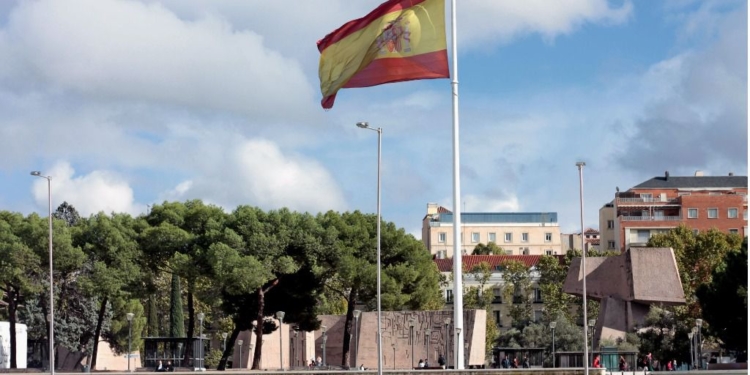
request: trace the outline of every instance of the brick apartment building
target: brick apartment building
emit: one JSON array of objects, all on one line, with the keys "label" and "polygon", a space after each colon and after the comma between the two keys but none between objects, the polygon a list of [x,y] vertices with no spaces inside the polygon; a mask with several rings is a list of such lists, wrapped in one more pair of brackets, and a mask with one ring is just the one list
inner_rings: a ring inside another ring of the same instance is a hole
[{"label": "brick apartment building", "polygon": [[[491,242],[501,247],[506,255],[561,255],[561,236],[556,212],[466,212],[461,214],[461,244],[462,254],[470,254],[479,243],[486,244]],[[452,257],[454,240],[453,235],[453,212],[435,203],[429,203],[422,224],[422,241],[433,256],[439,259]]]},{"label": "brick apartment building", "polygon": [[655,177],[641,183],[625,191],[616,191],[614,200],[604,205],[599,211],[601,244],[600,250],[624,250],[632,246],[644,246],[652,235],[666,232],[682,224],[696,231],[704,231],[714,228],[727,233],[737,233],[747,237],[747,176],[705,176],[699,171],[693,176],[671,176],[666,171],[664,176]]}]

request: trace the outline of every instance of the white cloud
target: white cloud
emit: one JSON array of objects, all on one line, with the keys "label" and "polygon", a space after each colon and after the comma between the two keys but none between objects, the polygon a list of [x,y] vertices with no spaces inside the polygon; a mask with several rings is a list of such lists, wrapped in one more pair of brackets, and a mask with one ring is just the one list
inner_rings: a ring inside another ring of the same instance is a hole
[{"label": "white cloud", "polygon": [[195,110],[203,109],[235,112],[251,116],[256,120],[285,121],[303,120],[316,108],[316,94],[298,62],[285,57],[266,46],[263,37],[255,32],[233,30],[231,25],[216,17],[206,17],[190,22],[181,20],[161,5],[112,0],[75,0],[62,2],[45,0],[21,3],[12,13],[7,25],[0,35],[0,84],[34,90],[41,86],[48,90],[71,90],[95,100],[121,100],[181,106]]},{"label": "white cloud", "polygon": [[546,0],[500,1],[460,1],[457,10],[459,43],[465,42],[469,47],[476,48],[495,45],[526,34],[539,33],[546,39],[550,40],[559,35],[569,34],[585,23],[614,24],[625,22],[632,13],[633,7],[630,1],[625,1],[619,8],[612,7],[607,0],[573,0],[551,1]]},{"label": "white cloud", "polygon": [[165,199],[178,199],[198,198],[231,209],[241,204],[255,205],[267,209],[276,209],[284,207],[300,211],[319,212],[331,209],[338,210],[345,209],[346,204],[339,186],[324,166],[313,160],[300,155],[286,154],[273,142],[265,139],[240,139],[203,154],[207,157],[192,173],[193,177],[189,180],[181,183],[165,195]]},{"label": "white cloud", "polygon": [[[144,206],[135,202],[133,190],[125,180],[116,173],[103,170],[97,170],[82,176],[75,176],[75,171],[67,161],[60,161],[43,174],[51,175],[51,192],[53,203],[53,209],[64,201],[74,206],[83,217],[102,211],[106,213],[117,212],[123,212],[135,215],[144,211]],[[46,207],[48,203],[48,189],[47,182],[41,178],[33,183],[32,191],[36,202],[40,207]]]}]

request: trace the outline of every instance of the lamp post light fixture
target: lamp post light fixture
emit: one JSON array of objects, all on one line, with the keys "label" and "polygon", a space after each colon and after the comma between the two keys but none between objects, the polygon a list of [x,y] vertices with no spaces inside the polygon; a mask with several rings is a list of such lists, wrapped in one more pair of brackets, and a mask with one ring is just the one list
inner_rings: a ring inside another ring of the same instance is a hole
[{"label": "lamp post light fixture", "polygon": [[584,352],[584,358],[587,358],[584,362],[584,374],[589,375],[589,357],[587,341],[588,341],[588,328],[585,323],[587,320],[587,302],[586,267],[586,258],[587,252],[585,247],[584,210],[583,187],[583,168],[587,163],[580,161],[582,162],[576,162],[579,174],[579,188],[580,210],[581,238],[581,248],[582,256],[581,261],[582,287],[582,296],[583,324]]},{"label": "lamp post light fixture", "polygon": [[223,332],[221,335],[221,336],[223,339],[223,351],[226,351],[226,341],[228,334],[229,333]]},{"label": "lamp post light fixture", "polygon": [[353,330],[354,330],[356,336],[355,337],[354,350],[354,355],[350,356],[353,357],[354,367],[358,361],[357,362],[358,353],[359,345],[358,347],[359,333],[359,329],[358,320],[361,314],[361,310],[355,310],[354,309],[353,314],[355,321],[355,326]]},{"label": "lamp post light fixture", "polygon": [[51,190],[51,176],[43,176],[40,171],[33,171],[29,173],[34,176],[46,179],[48,184],[48,225],[49,229],[48,238],[49,268],[49,310],[50,319],[48,319],[49,323],[49,331],[48,335],[49,341],[49,362],[50,374],[54,375],[55,371],[54,338],[54,302],[53,295],[54,291],[53,280],[53,234],[52,213]]},{"label": "lamp post light fixture", "polygon": [[197,316],[199,324],[199,356],[198,361],[199,359],[199,368],[198,366],[199,371],[204,371],[203,363],[204,359],[203,354],[203,332],[202,334],[203,326],[203,319],[205,318],[205,314],[201,312],[197,314]]},{"label": "lamp post light fixture", "polygon": [[241,340],[237,340],[237,343],[240,348],[239,363],[239,368],[242,368],[243,347],[243,340],[239,339]]},{"label": "lamp post light fixture", "polygon": [[128,338],[128,354],[127,352],[128,360],[128,372],[131,372],[131,355],[132,349],[131,349],[132,327],[132,320],[135,314],[131,313],[127,313],[126,318],[128,322],[129,331]]},{"label": "lamp post light fixture", "polygon": [[409,326],[410,334],[409,340],[411,345],[411,354],[410,352],[411,360],[411,367],[414,368],[414,332],[415,320],[413,316],[412,318],[410,318],[408,322]]},{"label": "lamp post light fixture", "polygon": [[279,344],[280,368],[283,372],[284,369],[283,362],[283,351],[282,346],[283,348],[282,333],[283,319],[285,315],[285,311],[278,311],[277,313],[276,311],[276,316],[279,321]]},{"label": "lamp post light fixture", "polygon": [[376,257],[377,264],[376,269],[376,299],[377,321],[377,331],[376,335],[377,351],[377,374],[382,375],[383,368],[382,359],[382,339],[381,316],[381,161],[382,139],[383,128],[374,128],[370,127],[368,122],[357,122],[356,126],[360,128],[378,132],[377,167],[377,223],[376,230],[377,234]]},{"label": "lamp post light fixture", "polygon": [[555,368],[556,366],[555,361],[556,363],[555,356],[555,340],[556,342],[555,336],[555,332],[557,321],[553,321],[549,323],[549,326],[552,332],[552,367]]}]

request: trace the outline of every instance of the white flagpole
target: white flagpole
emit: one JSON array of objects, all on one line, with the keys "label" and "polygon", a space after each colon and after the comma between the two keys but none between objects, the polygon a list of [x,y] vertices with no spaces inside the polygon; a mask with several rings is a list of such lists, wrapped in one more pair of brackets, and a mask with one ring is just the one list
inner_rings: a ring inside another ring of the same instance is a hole
[{"label": "white flagpole", "polygon": [[461,334],[466,332],[463,328],[463,300],[461,239],[460,235],[461,219],[460,192],[459,133],[458,90],[457,46],[456,11],[456,0],[451,0],[452,68],[451,80],[452,92],[453,132],[453,227],[454,293],[454,309],[453,330],[446,333],[453,336],[454,356],[454,369],[464,369],[464,346]]}]

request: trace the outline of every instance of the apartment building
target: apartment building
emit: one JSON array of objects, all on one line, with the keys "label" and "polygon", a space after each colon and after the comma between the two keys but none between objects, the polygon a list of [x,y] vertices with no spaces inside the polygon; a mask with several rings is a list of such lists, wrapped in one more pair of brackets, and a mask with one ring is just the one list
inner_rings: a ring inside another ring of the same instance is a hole
[{"label": "apartment building", "polygon": [[[558,255],[562,253],[560,231],[556,212],[469,212],[461,214],[461,246],[462,254],[471,254],[474,248],[481,243],[485,244],[494,243],[504,250],[505,255]],[[453,212],[435,203],[428,203],[427,208],[427,213],[423,219],[422,230],[422,240],[429,251],[438,259],[453,257],[454,238],[453,233]]]},{"label": "apartment building", "polygon": [[[581,249],[582,239],[581,232],[568,234],[561,234],[561,243],[562,247],[561,249],[563,254],[570,250],[577,249]],[[593,228],[587,228],[584,232],[584,236],[583,240],[585,251],[600,250],[600,232]]]},{"label": "apartment building", "polygon": [[[503,283],[502,274],[502,264],[507,261],[519,261],[525,264],[531,271],[532,284],[530,297],[532,302],[532,320],[536,321],[542,318],[543,310],[543,297],[537,284],[540,276],[535,267],[542,255],[467,255],[462,258],[463,269],[469,270],[483,262],[488,263],[493,271],[489,281],[485,284],[484,291],[493,293],[492,314],[497,325],[502,329],[511,328],[512,320],[509,316],[509,308],[512,304],[522,302],[516,299],[509,301],[503,299],[502,287]],[[448,280],[452,280],[453,259],[435,259],[434,261],[442,275]],[[451,281],[448,285],[442,285],[441,290],[448,306],[453,303],[453,295],[454,285]],[[464,291],[472,287],[480,287],[479,283],[471,274],[465,273],[463,282]],[[557,256],[560,261],[562,256]]]},{"label": "apartment building", "polygon": [[699,171],[693,176],[671,176],[666,171],[664,176],[651,178],[625,191],[616,191],[614,200],[604,205],[600,210],[601,250],[623,250],[633,246],[644,246],[652,235],[666,232],[682,224],[696,231],[703,231],[715,228],[724,232],[748,236],[747,221],[747,176],[706,176]]}]

